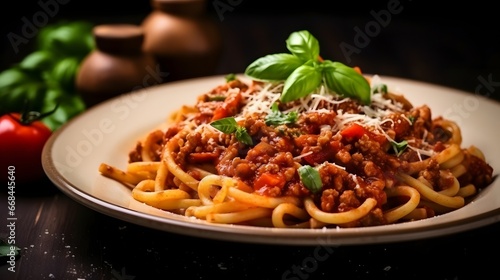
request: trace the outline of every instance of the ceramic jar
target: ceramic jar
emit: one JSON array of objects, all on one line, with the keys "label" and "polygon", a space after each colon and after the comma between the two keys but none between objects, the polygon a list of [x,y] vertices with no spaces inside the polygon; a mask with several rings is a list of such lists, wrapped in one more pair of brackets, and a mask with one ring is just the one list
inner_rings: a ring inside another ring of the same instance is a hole
[{"label": "ceramic jar", "polygon": [[196,77],[206,76],[214,74],[218,65],[222,46],[220,29],[216,22],[206,11],[206,1],[202,0],[151,0],[152,12],[145,17],[142,23],[145,32],[144,51],[154,55],[159,64],[162,73],[168,73],[167,81],[172,81]]},{"label": "ceramic jar", "polygon": [[95,42],[95,49],[87,55],[81,63],[76,80],[76,87],[87,106],[91,106],[118,95],[161,83],[162,79],[158,72],[156,61],[152,55],[144,53],[142,49],[145,35],[142,28],[138,25],[128,24],[104,24],[93,27],[93,34]]}]

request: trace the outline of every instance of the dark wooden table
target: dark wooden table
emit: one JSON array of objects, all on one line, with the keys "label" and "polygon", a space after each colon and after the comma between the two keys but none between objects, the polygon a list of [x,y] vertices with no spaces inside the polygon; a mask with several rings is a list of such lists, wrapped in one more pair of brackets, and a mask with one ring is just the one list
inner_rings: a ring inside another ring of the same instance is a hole
[{"label": "dark wooden table", "polygon": [[[354,246],[333,247],[264,245],[218,241],[173,234],[140,226],[104,215],[75,202],[47,180],[29,187],[40,191],[34,192],[19,188],[15,196],[15,242],[21,249],[20,256],[14,261],[15,272],[9,271],[8,259],[2,259],[0,266],[0,279],[204,279],[346,279],[434,279],[451,280],[474,279],[493,279],[499,270],[497,254],[500,250],[500,223],[450,235],[407,242]],[[216,74],[240,72],[254,59],[266,54],[286,51],[284,41],[291,32],[306,28],[319,39],[323,57],[362,67],[364,72],[413,79],[452,87],[474,94],[480,94],[498,100],[500,85],[500,54],[497,39],[498,31],[489,15],[481,12],[492,10],[487,6],[477,5],[470,13],[482,13],[479,20],[470,20],[467,7],[460,7],[460,15],[446,14],[452,18],[436,16],[440,13],[421,14],[422,4],[401,1],[405,8],[401,14],[393,14],[390,22],[371,37],[369,42],[348,58],[339,48],[342,42],[355,45],[356,28],[362,29],[376,20],[371,11],[378,12],[387,8],[388,1],[358,9],[358,13],[340,13],[297,9],[288,13],[275,13],[267,7],[266,12],[258,13],[258,6],[239,1],[233,1],[234,9],[225,13],[223,20],[219,21],[225,40],[225,52]],[[7,195],[3,186],[0,196],[0,238],[5,240],[12,234],[8,226]],[[17,13],[9,30],[20,28],[22,12]],[[478,86],[490,79],[490,90],[474,93]],[[69,15],[85,19],[85,13],[64,13],[62,6],[59,18]],[[7,45],[1,57],[12,59]],[[100,22],[107,20],[102,10]],[[114,20],[123,18],[115,12]],[[69,8],[73,3],[69,2],[64,8]],[[428,5],[428,11],[435,11]]]}]

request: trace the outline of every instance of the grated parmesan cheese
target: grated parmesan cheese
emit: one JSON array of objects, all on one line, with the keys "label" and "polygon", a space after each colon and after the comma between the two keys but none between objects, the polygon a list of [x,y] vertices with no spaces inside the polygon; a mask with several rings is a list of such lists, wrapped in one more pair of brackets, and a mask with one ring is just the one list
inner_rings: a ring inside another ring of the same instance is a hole
[{"label": "grated parmesan cheese", "polygon": [[[284,113],[295,111],[299,114],[315,112],[335,112],[335,127],[323,128],[335,131],[340,131],[346,126],[352,123],[356,123],[365,127],[369,128],[371,132],[382,134],[389,142],[396,142],[385,131],[382,127],[382,125],[389,122],[393,125],[394,121],[386,117],[396,113],[401,113],[401,118],[405,120],[410,124],[413,122],[404,115],[403,104],[390,99],[384,98],[383,93],[372,93],[371,98],[371,104],[367,105],[359,105],[360,113],[347,113],[337,109],[339,105],[345,102],[349,102],[352,99],[343,97],[330,90],[326,86],[322,85],[312,93],[300,99],[289,108]],[[237,122],[244,120],[248,116],[253,114],[266,115],[271,114],[271,108],[274,103],[278,102],[284,87],[284,83],[265,83],[250,91],[242,92],[244,100],[241,112],[234,117]],[[419,157],[422,155],[431,156],[434,152],[430,149],[416,148],[409,143],[408,147],[417,152]],[[382,80],[378,75],[374,75],[370,80],[371,86],[383,84]],[[200,130],[208,129],[213,132],[219,131],[209,125],[201,125],[195,129]],[[189,122],[190,118],[185,121]],[[305,154],[300,157],[307,156]]]}]

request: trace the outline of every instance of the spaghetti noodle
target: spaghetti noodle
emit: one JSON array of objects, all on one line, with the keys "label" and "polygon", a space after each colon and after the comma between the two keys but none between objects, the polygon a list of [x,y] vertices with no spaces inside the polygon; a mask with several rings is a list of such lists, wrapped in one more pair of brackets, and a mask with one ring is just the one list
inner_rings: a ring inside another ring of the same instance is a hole
[{"label": "spaghetti noodle", "polygon": [[[453,122],[440,117],[433,118],[430,108],[426,105],[414,107],[404,96],[389,92],[371,92],[371,104],[365,105],[353,99],[340,96],[321,85],[314,93],[295,101],[284,103],[278,100],[283,87],[283,83],[245,82],[241,79],[233,79],[201,95],[193,106],[184,106],[170,116],[167,128],[152,131],[130,151],[126,171],[104,163],[98,168],[101,174],[130,186],[134,199],[159,209],[216,223],[289,228],[356,227],[383,225],[424,219],[449,212],[462,207],[479,191],[491,183],[493,170],[478,147],[462,147],[461,129]],[[383,82],[377,75],[367,79],[372,86]],[[229,131],[222,130],[213,124],[222,120],[228,121],[220,123]]]}]

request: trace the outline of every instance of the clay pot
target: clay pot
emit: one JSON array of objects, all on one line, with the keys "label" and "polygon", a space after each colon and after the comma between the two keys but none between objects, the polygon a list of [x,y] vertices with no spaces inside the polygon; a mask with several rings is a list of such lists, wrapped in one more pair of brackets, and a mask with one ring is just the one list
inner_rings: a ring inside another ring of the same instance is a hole
[{"label": "clay pot", "polygon": [[206,76],[214,74],[218,65],[222,47],[220,30],[215,21],[206,12],[206,1],[202,0],[151,0],[153,10],[142,22],[145,34],[143,49],[146,53],[154,55],[160,66],[162,73],[169,73],[165,81],[171,81],[196,77]]},{"label": "clay pot", "polygon": [[96,47],[82,62],[76,78],[76,86],[87,106],[91,106],[118,95],[161,83],[163,78],[158,74],[157,63],[152,55],[144,53],[142,49],[145,35],[141,26],[129,24],[110,24],[94,26],[93,33]]}]

